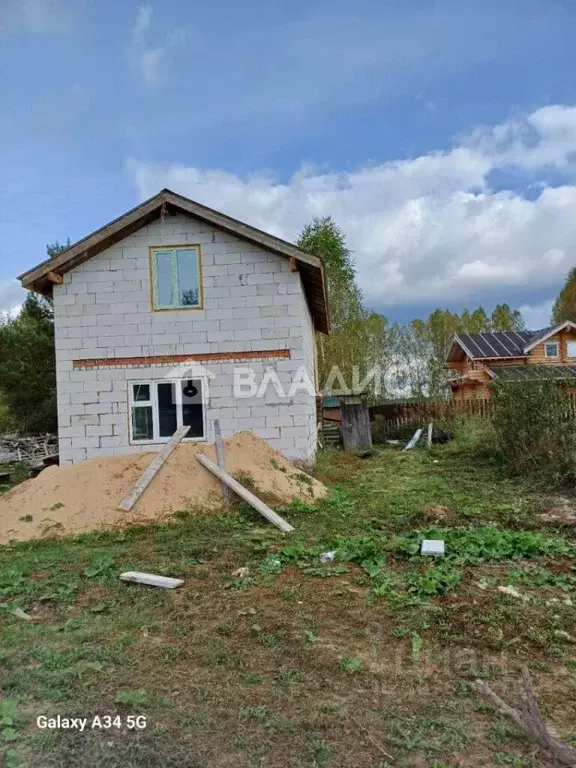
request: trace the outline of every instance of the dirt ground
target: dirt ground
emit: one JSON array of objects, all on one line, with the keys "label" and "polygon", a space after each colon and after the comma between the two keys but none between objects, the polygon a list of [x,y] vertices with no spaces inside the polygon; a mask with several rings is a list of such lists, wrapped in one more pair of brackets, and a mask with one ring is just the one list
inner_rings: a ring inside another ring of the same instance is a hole
[{"label": "dirt ground", "polygon": [[[222,507],[219,481],[195,460],[195,454],[202,453],[216,461],[215,448],[212,444],[183,443],[174,451],[130,513],[120,511],[117,506],[133,487],[155,455],[150,453],[94,459],[73,466],[48,468],[36,478],[25,482],[0,498],[0,544],[13,540],[26,540],[51,535],[71,534],[169,518],[174,511],[191,509],[200,513],[216,511]],[[311,501],[325,497],[327,490],[321,483],[302,472],[264,441],[245,431],[236,435],[225,442],[226,469],[235,476],[249,477],[260,491],[282,503],[294,500]]]}]

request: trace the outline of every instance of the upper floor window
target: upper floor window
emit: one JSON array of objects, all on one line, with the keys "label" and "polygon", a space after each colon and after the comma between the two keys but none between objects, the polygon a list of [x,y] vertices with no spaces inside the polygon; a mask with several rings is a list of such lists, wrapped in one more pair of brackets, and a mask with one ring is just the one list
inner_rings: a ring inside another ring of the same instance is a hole
[{"label": "upper floor window", "polygon": [[153,305],[153,310],[180,309],[197,309],[202,307],[201,266],[200,246],[172,246],[170,247],[154,247],[150,249]]},{"label": "upper floor window", "polygon": [[558,342],[549,342],[544,345],[545,353],[546,358],[555,358],[559,357],[559,346]]},{"label": "upper floor window", "polygon": [[576,358],[576,341],[568,341],[567,344],[567,357],[570,358]]}]

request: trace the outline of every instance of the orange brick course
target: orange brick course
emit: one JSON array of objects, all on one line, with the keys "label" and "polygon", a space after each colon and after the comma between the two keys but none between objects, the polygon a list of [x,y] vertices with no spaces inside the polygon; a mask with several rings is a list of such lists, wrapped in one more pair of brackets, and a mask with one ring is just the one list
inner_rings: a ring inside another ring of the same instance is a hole
[{"label": "orange brick course", "polygon": [[281,349],[279,350],[247,351],[197,354],[186,354],[116,358],[106,358],[79,360],[73,362],[73,369],[117,367],[145,367],[153,365],[162,365],[184,363],[189,361],[200,362],[225,362],[253,360],[257,360],[269,358],[282,359],[290,358],[290,349]]}]

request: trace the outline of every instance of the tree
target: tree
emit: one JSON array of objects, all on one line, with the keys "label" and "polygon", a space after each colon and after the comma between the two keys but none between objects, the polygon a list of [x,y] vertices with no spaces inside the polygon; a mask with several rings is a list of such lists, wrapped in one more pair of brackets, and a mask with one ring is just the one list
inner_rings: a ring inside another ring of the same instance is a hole
[{"label": "tree", "polygon": [[[57,431],[56,368],[54,342],[53,302],[38,295],[29,293],[17,317],[0,317],[0,400],[5,411],[2,426],[29,433],[52,432]],[[71,245],[69,238],[64,246],[57,242],[46,246],[48,257],[53,258]]]},{"label": "tree", "polygon": [[410,397],[441,397],[447,394],[447,385],[450,375],[445,368],[446,358],[455,335],[462,333],[480,333],[490,331],[514,331],[523,330],[524,326],[521,314],[518,310],[512,310],[508,304],[496,305],[490,317],[482,306],[472,310],[464,308],[460,314],[439,308],[433,311],[426,320],[417,319],[411,321],[401,329],[397,329],[395,335],[396,350],[395,357],[398,382]]},{"label": "tree", "polygon": [[59,243],[59,241],[55,241],[55,242],[46,246],[47,254],[49,258],[53,258],[70,247],[70,239],[68,238],[65,245]]},{"label": "tree", "polygon": [[344,366],[343,370],[347,370],[347,362],[355,366],[356,378],[352,371],[352,382],[347,381],[347,388],[355,388],[365,384],[368,393],[377,396],[381,396],[385,388],[385,376],[391,364],[392,330],[386,318],[380,313],[366,311],[361,318],[349,321],[345,328],[348,343],[342,347],[349,350],[349,360],[342,360],[339,367]]},{"label": "tree", "polygon": [[364,312],[361,292],[355,281],[356,271],[352,257],[346,245],[345,236],[330,216],[322,218],[316,218],[304,228],[297,242],[298,247],[321,258],[324,263],[332,331],[337,334],[349,321],[363,316]]},{"label": "tree", "polygon": [[34,294],[29,294],[16,318],[5,318],[0,325],[0,389],[3,401],[8,409],[10,420],[18,431],[33,433],[38,432],[54,432],[57,427],[56,402],[56,385],[53,314],[50,303]]},{"label": "tree", "polygon": [[415,398],[424,398],[430,393],[428,364],[431,354],[430,344],[425,331],[425,322],[421,320],[414,320],[407,324],[395,324],[392,328],[393,361],[390,379],[391,383],[391,388],[396,393]]},{"label": "tree", "polygon": [[459,332],[474,333],[480,333],[490,329],[490,320],[486,312],[482,306],[481,306],[471,312],[468,308],[464,308],[461,313],[459,319]]},{"label": "tree", "polygon": [[[362,294],[356,283],[356,272],[354,263],[343,234],[331,217],[316,218],[304,228],[298,240],[298,246],[304,250],[320,257],[324,262],[331,331],[328,337],[318,336],[320,385],[324,387],[328,382],[329,388],[351,388],[362,381],[372,368],[385,366],[390,337],[387,319],[378,313],[368,311],[363,307]],[[341,375],[336,378],[334,374],[336,367]]]},{"label": "tree", "polygon": [[[479,333],[489,331],[516,331],[524,329],[521,313],[505,303],[496,306],[490,316],[482,306],[472,310],[464,308],[460,314],[439,308],[433,311],[426,320],[416,319],[404,325],[390,325],[383,315],[365,310],[361,292],[356,283],[356,272],[354,262],[346,243],[345,236],[330,216],[322,218],[316,218],[304,228],[298,241],[299,247],[322,258],[325,266],[328,300],[331,322],[331,333],[327,338],[318,336],[320,383],[324,384],[335,365],[343,375],[337,382],[350,388],[354,368],[366,373],[377,365],[384,374],[388,373],[393,388],[415,397],[442,396],[447,393],[448,372],[444,366],[449,349],[455,335],[461,333]],[[329,384],[335,384],[333,376]]]},{"label": "tree", "polygon": [[493,311],[490,320],[490,330],[495,331],[502,331],[509,332],[525,330],[525,323],[519,310],[512,310],[508,304],[504,303],[496,306]]},{"label": "tree", "polygon": [[427,373],[427,389],[430,396],[440,396],[446,393],[447,372],[444,368],[446,357],[455,335],[461,331],[465,322],[471,326],[481,324],[484,310],[481,308],[474,313],[464,310],[464,320],[456,314],[447,310],[437,309],[430,314],[426,322],[420,321],[419,332],[424,342],[428,342]]},{"label": "tree", "polygon": [[565,321],[569,321],[576,322],[576,267],[573,267],[569,272],[564,285],[559,294],[553,306],[552,313],[552,322],[555,324]]}]

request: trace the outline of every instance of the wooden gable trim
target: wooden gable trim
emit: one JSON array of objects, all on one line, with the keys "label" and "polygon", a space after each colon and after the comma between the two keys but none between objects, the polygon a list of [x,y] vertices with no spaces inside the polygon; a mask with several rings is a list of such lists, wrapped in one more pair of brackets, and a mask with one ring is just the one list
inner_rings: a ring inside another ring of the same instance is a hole
[{"label": "wooden gable trim", "polygon": [[52,258],[46,260],[32,269],[20,275],[18,279],[22,282],[23,287],[32,290],[38,290],[38,284],[46,280],[46,276],[50,272],[62,275],[133,233],[137,231],[154,219],[160,217],[161,202],[158,195],[82,239]]},{"label": "wooden gable trim", "polygon": [[450,358],[451,358],[455,345],[459,346],[462,351],[473,361],[476,357],[468,350],[458,335],[456,335],[453,340],[448,355],[446,359],[446,366],[450,362],[452,362]]},{"label": "wooden gable trim", "polygon": [[317,331],[329,333],[328,306],[324,265],[321,259],[300,249],[296,246],[283,240],[168,190],[164,189],[157,195],[97,230],[60,253],[18,276],[24,288],[47,295],[51,294],[54,282],[48,275],[55,275],[56,279],[160,217],[163,212],[179,212],[204,221],[243,240],[253,243],[287,258],[301,271],[304,290]]},{"label": "wooden gable trim", "polygon": [[564,330],[568,329],[576,331],[576,323],[569,321],[565,321],[551,328],[548,333],[532,342],[531,342],[524,347],[524,351],[528,353],[541,344],[545,343],[549,338]]}]

